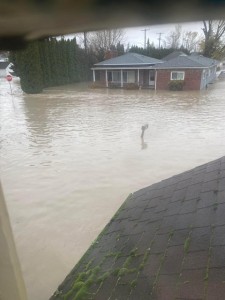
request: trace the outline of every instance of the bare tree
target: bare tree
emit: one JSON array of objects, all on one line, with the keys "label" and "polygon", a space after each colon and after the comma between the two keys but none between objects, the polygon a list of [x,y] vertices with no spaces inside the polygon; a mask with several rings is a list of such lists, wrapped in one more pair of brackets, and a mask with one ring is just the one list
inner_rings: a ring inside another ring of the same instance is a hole
[{"label": "bare tree", "polygon": [[182,42],[183,47],[189,51],[190,52],[197,51],[199,50],[199,46],[200,40],[201,39],[198,33],[199,32],[187,31],[183,33],[183,44]]},{"label": "bare tree", "polygon": [[166,35],[166,44],[168,48],[172,48],[177,49],[181,46],[182,28],[183,27],[179,24],[178,23],[175,27],[174,31],[171,31],[167,37]]},{"label": "bare tree", "polygon": [[219,20],[215,21],[211,20],[204,20],[203,23],[203,28],[202,28],[204,35],[204,40],[202,44],[203,50],[203,55],[210,57],[219,59],[224,57],[225,53],[225,45],[224,41],[225,33],[225,21],[223,20]]},{"label": "bare tree", "polygon": [[174,30],[170,32],[168,36],[165,38],[164,45],[166,45],[167,48],[170,48],[179,49],[181,46],[190,52],[199,50],[199,46],[201,38],[198,32],[190,31],[184,31],[182,30],[182,26],[179,24],[177,24],[174,29]]},{"label": "bare tree", "polygon": [[90,33],[89,32],[88,41],[89,47],[91,47],[94,51],[98,55],[102,56],[105,52],[116,48],[116,46],[124,41],[124,37],[125,35],[124,30],[120,29],[111,29],[107,30],[98,31]]}]

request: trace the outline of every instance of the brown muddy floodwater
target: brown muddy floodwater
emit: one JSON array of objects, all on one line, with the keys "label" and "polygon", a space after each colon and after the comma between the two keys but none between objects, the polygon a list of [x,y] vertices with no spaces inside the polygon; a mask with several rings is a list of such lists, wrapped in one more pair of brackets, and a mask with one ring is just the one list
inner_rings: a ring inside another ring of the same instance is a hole
[{"label": "brown muddy floodwater", "polygon": [[[199,92],[157,92],[145,90],[137,91],[113,90],[93,90],[81,85],[72,85],[48,89],[40,95],[25,95],[21,91],[17,80],[13,81],[13,97],[11,97],[8,84],[3,78],[0,82],[0,114],[1,134],[0,138],[1,156],[1,177],[23,272],[30,300],[47,300],[119,207],[129,193],[165,178],[217,158],[225,154],[225,81],[218,81],[205,91]],[[145,134],[145,140],[142,144],[140,137],[141,126],[146,123],[150,124]]]}]

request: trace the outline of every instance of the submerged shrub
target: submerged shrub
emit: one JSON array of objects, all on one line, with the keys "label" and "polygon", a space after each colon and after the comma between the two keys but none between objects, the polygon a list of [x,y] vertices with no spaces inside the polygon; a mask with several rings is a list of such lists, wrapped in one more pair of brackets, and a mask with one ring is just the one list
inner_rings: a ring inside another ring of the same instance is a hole
[{"label": "submerged shrub", "polygon": [[137,83],[125,83],[124,86],[125,89],[130,90],[134,90],[139,89],[139,87]]},{"label": "submerged shrub", "polygon": [[183,90],[184,84],[184,80],[173,80],[169,82],[168,87],[169,85],[169,90],[175,91],[179,91]]}]

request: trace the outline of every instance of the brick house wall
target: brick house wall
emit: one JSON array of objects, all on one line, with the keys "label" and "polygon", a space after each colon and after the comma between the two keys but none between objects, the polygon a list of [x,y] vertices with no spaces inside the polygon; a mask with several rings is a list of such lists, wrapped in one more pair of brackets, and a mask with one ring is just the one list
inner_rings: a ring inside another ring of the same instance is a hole
[{"label": "brick house wall", "polygon": [[157,90],[168,90],[168,84],[171,80],[170,81],[172,71],[184,71],[185,73],[184,82],[185,82],[183,90],[200,90],[201,84],[202,69],[170,69],[168,70],[157,70],[157,86],[156,84]]}]

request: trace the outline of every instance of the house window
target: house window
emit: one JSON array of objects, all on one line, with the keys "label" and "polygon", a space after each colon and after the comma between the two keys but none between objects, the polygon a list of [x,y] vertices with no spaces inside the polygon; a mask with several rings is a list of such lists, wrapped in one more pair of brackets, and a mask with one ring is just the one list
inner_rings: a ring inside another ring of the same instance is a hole
[{"label": "house window", "polygon": [[126,83],[127,83],[127,79],[128,75],[127,77],[127,71],[123,71],[123,82]]},{"label": "house window", "polygon": [[119,71],[113,71],[112,74],[112,82],[120,82],[121,80],[121,72]]},{"label": "house window", "polygon": [[135,71],[130,71],[131,70],[127,71],[123,71],[123,82],[126,83],[134,83],[135,81]]},{"label": "house window", "polygon": [[128,83],[135,83],[135,71],[128,71]]},{"label": "house window", "polygon": [[184,80],[184,78],[185,72],[181,72],[173,71],[171,73],[171,80]]}]

